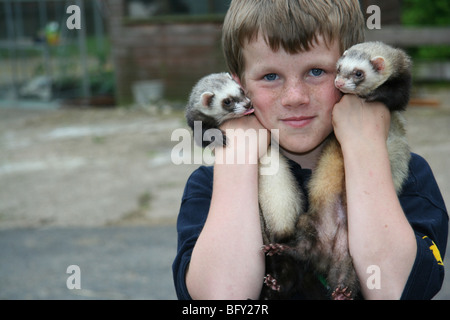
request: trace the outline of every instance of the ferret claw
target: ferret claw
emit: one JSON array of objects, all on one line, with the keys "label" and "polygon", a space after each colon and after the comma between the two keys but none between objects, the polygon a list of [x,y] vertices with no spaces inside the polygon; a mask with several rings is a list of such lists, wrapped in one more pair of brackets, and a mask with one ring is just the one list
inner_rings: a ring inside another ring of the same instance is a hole
[{"label": "ferret claw", "polygon": [[272,256],[274,255],[283,253],[288,247],[284,245],[275,243],[276,244],[270,244],[262,246],[262,251],[268,256]]},{"label": "ferret claw", "polygon": [[278,286],[276,279],[274,278],[269,274],[264,277],[264,284],[265,284],[270,288],[275,291],[277,291],[279,292],[281,288],[279,284]]},{"label": "ferret claw", "polygon": [[335,289],[331,296],[333,300],[353,300],[352,295],[352,291],[347,288],[349,287],[341,288],[343,287],[339,287]]}]

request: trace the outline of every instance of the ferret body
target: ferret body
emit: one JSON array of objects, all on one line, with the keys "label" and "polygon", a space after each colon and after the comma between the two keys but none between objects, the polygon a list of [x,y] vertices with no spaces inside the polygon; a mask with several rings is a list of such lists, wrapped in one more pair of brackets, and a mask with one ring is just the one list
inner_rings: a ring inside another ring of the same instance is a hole
[{"label": "ferret body", "polygon": [[[354,299],[358,294],[360,289],[358,280],[348,248],[347,211],[343,155],[338,142],[333,135],[328,138],[308,186],[308,193],[310,206],[308,212],[300,216],[296,227],[297,235],[294,242],[283,244],[273,244],[264,248],[268,255],[285,254],[292,256],[299,261],[307,261],[314,270],[325,275],[329,286],[332,291],[331,298],[338,300]],[[335,80],[336,87],[345,93],[355,94],[369,101],[383,102],[391,112],[391,121],[387,144],[393,180],[397,195],[401,192],[402,186],[408,175],[410,155],[409,147],[405,136],[404,119],[401,112],[406,108],[409,98],[411,82],[411,61],[404,52],[379,42],[369,42],[356,45],[347,50],[337,62],[337,76]]]},{"label": "ferret body", "polygon": [[[272,243],[279,243],[293,241],[296,233],[296,225],[299,215],[303,210],[303,196],[291,171],[287,159],[279,153],[277,148],[269,148],[266,155],[262,156],[259,165],[259,172],[270,166],[270,161],[278,161],[278,169],[275,174],[259,174],[258,196],[262,233],[265,245]],[[194,121],[202,121],[202,133],[195,142],[202,147],[226,145],[226,136],[222,133],[224,140],[211,142],[207,130],[219,128],[220,124],[229,119],[251,114],[253,110],[250,101],[245,95],[239,84],[234,81],[228,73],[218,73],[206,76],[197,83],[192,90],[186,110],[186,117],[188,125],[194,130]],[[298,276],[304,273],[301,266],[290,255],[282,255],[267,258],[266,272],[272,273],[264,280],[267,285],[263,289],[261,298],[268,298],[289,297],[282,294],[295,290],[300,282]],[[276,277],[277,281],[286,284],[280,289],[275,282],[272,286],[272,275]]]},{"label": "ferret body", "polygon": [[[285,241],[295,233],[295,226],[298,216],[302,209],[303,197],[291,172],[286,158],[280,155],[276,148],[269,148],[266,155],[262,156],[259,166],[259,173],[266,167],[270,167],[270,162],[275,156],[279,161],[277,173],[267,175],[259,174],[259,203],[261,210],[261,221],[264,226],[263,235],[267,243]],[[250,114],[254,111],[249,98],[245,96],[244,92],[228,73],[219,73],[209,75],[201,79],[193,88],[186,110],[186,117],[188,125],[194,130],[194,121],[202,121],[203,140],[195,142],[199,145],[205,147],[210,145],[206,130],[211,129],[218,129],[221,123],[229,119],[239,117]],[[226,146],[226,136],[220,144]],[[218,143],[212,145],[218,146]]]}]

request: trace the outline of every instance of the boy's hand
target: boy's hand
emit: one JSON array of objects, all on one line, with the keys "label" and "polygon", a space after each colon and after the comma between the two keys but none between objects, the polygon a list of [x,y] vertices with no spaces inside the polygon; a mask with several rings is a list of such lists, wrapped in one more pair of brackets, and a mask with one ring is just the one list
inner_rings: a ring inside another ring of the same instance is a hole
[{"label": "boy's hand", "polygon": [[390,112],[384,104],[376,102],[365,102],[365,100],[354,95],[346,94],[341,99],[334,107],[332,114],[332,122],[335,134],[342,147],[350,146],[356,147],[377,142],[381,142],[386,143],[390,125]]},{"label": "boy's hand", "polygon": [[[220,128],[226,134],[227,144],[227,150],[233,150],[238,158],[242,156],[242,151],[246,156],[246,163],[257,163],[259,158],[265,154],[270,143],[271,136],[270,135],[270,131],[264,128],[257,118],[258,117],[252,115],[242,117],[228,120],[221,125]],[[265,130],[266,135],[261,135],[261,130]],[[248,159],[251,162],[247,162]]]}]

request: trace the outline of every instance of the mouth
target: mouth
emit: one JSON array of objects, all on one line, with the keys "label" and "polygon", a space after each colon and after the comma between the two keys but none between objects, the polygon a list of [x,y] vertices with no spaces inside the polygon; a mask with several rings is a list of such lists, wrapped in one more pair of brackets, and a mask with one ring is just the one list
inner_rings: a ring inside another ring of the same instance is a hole
[{"label": "mouth", "polygon": [[281,119],[282,122],[287,125],[294,128],[302,128],[308,125],[312,122],[315,117],[313,116],[303,116],[301,117],[292,117]]},{"label": "mouth", "polygon": [[347,93],[351,94],[354,93],[354,90],[351,89],[346,87],[339,87],[341,88],[337,88],[343,93]]},{"label": "mouth", "polygon": [[247,115],[251,114],[255,111],[253,107],[251,107],[247,109],[243,114],[243,115]]},{"label": "mouth", "polygon": [[245,107],[246,111],[243,114],[243,115],[247,115],[251,114],[255,111],[253,106],[251,102],[249,102]]}]

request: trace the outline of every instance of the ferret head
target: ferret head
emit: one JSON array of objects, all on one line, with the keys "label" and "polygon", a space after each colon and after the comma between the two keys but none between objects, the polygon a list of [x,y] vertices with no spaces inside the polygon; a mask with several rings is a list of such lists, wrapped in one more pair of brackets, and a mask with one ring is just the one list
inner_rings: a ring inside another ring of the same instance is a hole
[{"label": "ferret head", "polygon": [[233,118],[237,118],[251,113],[254,111],[250,99],[245,94],[243,90],[238,83],[234,81],[228,73],[219,73],[205,77],[202,82],[197,85],[204,91],[201,91],[198,110],[204,114],[213,117],[219,125],[226,120]]},{"label": "ferret head", "polygon": [[387,68],[385,58],[379,56],[371,57],[368,53],[351,49],[344,52],[343,56],[337,61],[337,75],[335,79],[335,86],[344,93],[349,93],[363,96],[368,94],[378,87],[388,79],[389,75],[386,71]]}]

